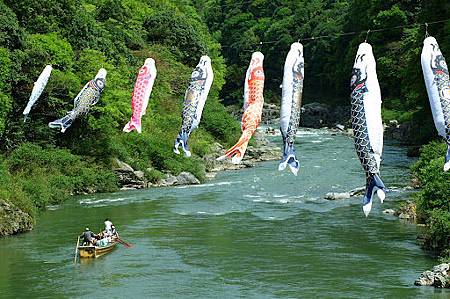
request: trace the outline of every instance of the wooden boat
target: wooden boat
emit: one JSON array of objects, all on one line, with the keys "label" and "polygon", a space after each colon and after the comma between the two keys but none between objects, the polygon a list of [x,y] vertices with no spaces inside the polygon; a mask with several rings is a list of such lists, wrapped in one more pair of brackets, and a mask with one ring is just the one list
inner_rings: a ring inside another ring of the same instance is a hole
[{"label": "wooden boat", "polygon": [[78,250],[80,258],[97,258],[112,251],[116,246],[119,242],[116,240],[111,240],[113,241],[109,243],[105,246],[99,247],[101,246],[92,246],[94,245],[86,246],[78,246]]}]

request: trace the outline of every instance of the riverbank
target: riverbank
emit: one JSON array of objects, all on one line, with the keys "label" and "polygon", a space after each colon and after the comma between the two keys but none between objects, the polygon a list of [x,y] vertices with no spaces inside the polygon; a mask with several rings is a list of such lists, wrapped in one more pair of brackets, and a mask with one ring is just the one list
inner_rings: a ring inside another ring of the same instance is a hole
[{"label": "riverbank", "polygon": [[[48,181],[54,182],[58,180],[71,181],[70,174],[76,173],[75,169],[85,174],[77,178],[76,186],[71,187],[70,192],[63,193],[56,189],[53,199],[45,200],[50,204],[59,203],[70,198],[71,195],[96,193],[101,192],[111,192],[117,190],[131,190],[149,188],[200,184],[203,181],[213,179],[218,172],[254,167],[258,162],[276,160],[281,158],[281,139],[278,132],[263,126],[258,129],[251,143],[241,164],[236,165],[226,161],[217,161],[216,158],[222,155],[227,149],[218,142],[209,145],[209,152],[200,158],[205,174],[201,179],[189,171],[182,171],[176,175],[168,170],[156,176],[150,175],[156,171],[152,168],[136,170],[128,164],[116,158],[112,161],[110,169],[104,167],[95,170],[95,174],[81,161],[71,156],[65,159],[69,164],[55,165],[49,160],[65,153],[59,150],[47,155],[50,159],[44,160],[40,158],[39,163],[48,163],[47,167],[56,168],[59,174],[53,179],[47,177]],[[16,225],[11,226],[17,228],[4,234],[13,234],[26,231],[32,228],[26,221],[29,217],[33,218],[38,211],[32,209],[16,216],[15,220],[11,219]],[[339,127],[334,129],[320,129],[324,132],[329,132],[330,135],[345,135],[351,137],[351,130]],[[18,157],[30,156],[31,151],[38,157],[44,156],[39,153],[40,149],[34,146],[25,148],[22,153],[17,154]],[[30,165],[14,164],[16,168],[33,167],[33,160],[23,158],[23,162]],[[346,194],[332,193],[328,198],[350,198]],[[304,128],[304,132],[314,133],[316,129]],[[357,195],[361,192],[350,192],[349,195]],[[70,165],[75,162],[82,163],[78,166]],[[273,142],[274,136],[278,136],[276,143]],[[57,186],[49,186],[45,188],[57,188]],[[20,222],[28,224],[22,227]],[[277,116],[273,112],[271,116]],[[56,161],[61,160],[56,157]],[[38,170],[38,165],[34,166]],[[20,210],[19,206],[15,208]],[[181,159],[190,160],[185,158]]]},{"label": "riverbank", "polygon": [[[135,170],[132,166],[116,158],[111,162],[111,166],[92,164],[78,156],[73,155],[64,150],[46,150],[31,144],[23,146],[12,155],[9,159],[2,162],[0,183],[5,189],[0,188],[0,197],[6,200],[0,206],[0,237],[21,233],[32,230],[35,222],[35,216],[42,211],[50,204],[59,204],[69,199],[74,195],[110,192],[118,190],[129,190],[199,184],[204,181],[214,178],[217,172],[252,167],[258,162],[279,159],[281,152],[281,148],[265,139],[264,131],[260,130],[254,137],[253,145],[249,146],[245,158],[241,164],[235,165],[228,162],[220,162],[215,160],[227,150],[217,141],[210,146],[209,153],[200,158],[196,158],[203,166],[204,175],[199,175],[197,171],[193,173],[185,171],[175,174],[169,170],[162,174],[154,169]],[[7,168],[23,170],[17,175],[12,175]],[[28,192],[33,192],[33,201],[36,205],[32,205],[27,197]],[[158,175],[152,175],[156,171]],[[180,157],[186,160],[191,159]],[[32,180],[28,183],[31,176]]]}]

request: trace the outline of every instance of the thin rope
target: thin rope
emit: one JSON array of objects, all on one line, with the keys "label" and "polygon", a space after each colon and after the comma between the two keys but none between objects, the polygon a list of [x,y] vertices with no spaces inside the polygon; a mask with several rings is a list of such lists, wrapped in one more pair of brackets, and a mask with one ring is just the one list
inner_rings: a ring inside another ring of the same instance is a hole
[{"label": "thin rope", "polygon": [[[331,34],[327,35],[312,36],[310,37],[296,39],[300,42],[303,41],[313,41],[318,39],[333,38],[337,38],[343,36],[348,36],[366,33],[366,42],[369,33],[380,32],[397,29],[407,28],[422,25],[426,25],[426,36],[429,37],[428,30],[428,26],[431,24],[435,24],[442,23],[450,21],[449,19],[442,20],[424,23],[413,23],[405,25],[396,26],[377,29],[371,29],[359,31],[352,31],[348,32]],[[280,38],[279,40],[261,41],[255,45],[261,46],[267,44],[274,44],[278,43],[282,40]],[[231,48],[234,46],[222,46],[222,48]]]},{"label": "thin rope", "polygon": [[365,40],[364,42],[367,43],[367,41],[369,34],[371,30],[369,29],[368,29]]}]

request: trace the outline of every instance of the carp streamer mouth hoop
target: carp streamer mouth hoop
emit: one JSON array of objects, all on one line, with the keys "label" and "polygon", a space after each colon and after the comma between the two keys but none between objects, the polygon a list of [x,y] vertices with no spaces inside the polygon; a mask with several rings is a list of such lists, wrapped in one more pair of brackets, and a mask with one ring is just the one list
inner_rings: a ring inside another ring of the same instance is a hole
[{"label": "carp streamer mouth hoop", "polygon": [[371,30],[369,29],[368,28],[366,35],[365,41],[363,42],[367,43],[368,37]]}]

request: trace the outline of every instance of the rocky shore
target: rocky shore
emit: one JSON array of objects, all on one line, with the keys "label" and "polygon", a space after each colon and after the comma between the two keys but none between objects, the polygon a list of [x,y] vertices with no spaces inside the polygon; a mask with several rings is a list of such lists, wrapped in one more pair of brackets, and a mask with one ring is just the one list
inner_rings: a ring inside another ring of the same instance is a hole
[{"label": "rocky shore", "polygon": [[[331,106],[324,103],[312,102],[313,103],[304,104],[301,109],[300,126],[304,128],[336,128],[349,135],[353,136],[351,128],[351,109],[350,105],[336,106],[338,107]],[[396,120],[392,120],[389,122],[384,124],[384,135],[385,139],[394,140],[402,145],[408,146],[413,145],[416,138],[415,133],[419,131],[420,124],[410,122],[400,123]],[[263,122],[269,123],[272,122],[279,122],[280,107],[274,104],[264,104]],[[419,147],[414,145],[408,152],[408,155],[413,156],[417,156]],[[234,113],[237,115],[240,113]]]},{"label": "rocky shore", "polygon": [[[300,127],[307,128],[325,128],[323,127],[333,128],[339,125],[340,129],[343,130],[350,127],[350,105],[334,107],[323,103],[313,102],[312,103],[304,104],[301,109]],[[273,104],[266,104],[265,102],[262,119],[264,123],[274,122],[279,122],[280,112],[280,106]]]},{"label": "rocky shore", "polygon": [[[243,168],[252,167],[258,162],[273,160],[278,160],[281,156],[281,148],[271,143],[267,140],[262,132],[257,132],[254,137],[254,146],[248,146],[246,153],[243,160],[240,164],[233,164],[228,161],[217,161],[216,159],[223,154],[226,150],[220,143],[213,143],[211,153],[203,157],[206,170],[206,178],[210,179],[215,177],[217,172],[229,170],[235,170]],[[143,171],[136,171],[129,165],[115,158],[113,165],[113,169],[118,177],[121,190],[129,190],[156,187],[164,187],[182,185],[191,185],[200,183],[199,179],[189,172],[182,172],[176,176],[171,173],[166,173],[162,179],[156,182],[151,182],[146,179]]]},{"label": "rocky shore", "polygon": [[[254,146],[249,146],[242,162],[237,165],[233,164],[228,161],[219,161],[215,160],[227,150],[221,144],[217,143],[213,144],[211,153],[203,158],[206,170],[206,179],[212,179],[219,171],[234,170],[249,167],[253,167],[258,162],[272,160],[278,160],[281,156],[281,148],[269,142],[264,136],[264,132],[257,132],[254,137]],[[131,190],[155,187],[166,187],[171,186],[200,184],[199,179],[189,172],[182,172],[177,175],[168,172],[164,174],[164,177],[156,182],[149,181],[145,176],[144,171],[134,169],[126,163],[117,159],[113,160],[112,167],[118,178],[119,186],[121,190]],[[0,199],[0,237],[29,231],[33,229],[34,221],[32,217],[11,204]],[[95,193],[95,190],[88,190],[89,193]],[[151,171],[151,169],[146,170]]]},{"label": "rocky shore", "polygon": [[450,288],[450,263],[443,263],[436,266],[434,266],[432,270],[428,270],[422,273],[420,277],[414,282],[415,285],[420,286],[433,286],[437,288]]},{"label": "rocky shore", "polygon": [[5,201],[0,199],[0,237],[16,234],[32,230],[34,222],[31,216],[13,205]]}]

